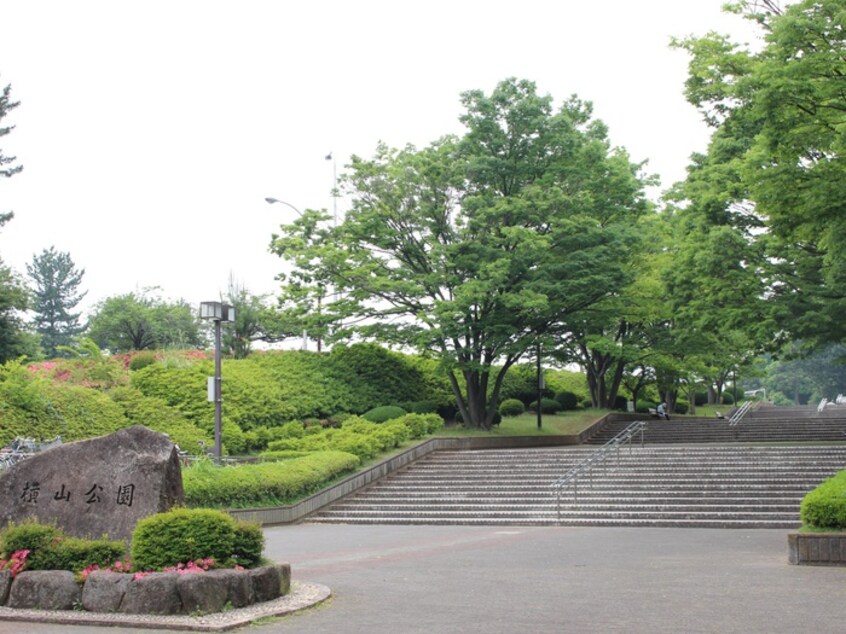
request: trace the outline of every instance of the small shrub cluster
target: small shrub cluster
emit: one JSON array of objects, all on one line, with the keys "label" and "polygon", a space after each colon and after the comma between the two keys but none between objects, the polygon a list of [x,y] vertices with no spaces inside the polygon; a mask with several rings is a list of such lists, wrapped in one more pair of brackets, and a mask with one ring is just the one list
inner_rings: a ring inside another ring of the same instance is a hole
[{"label": "small shrub cluster", "polygon": [[333,450],[351,453],[363,461],[369,460],[386,451],[396,448],[409,439],[418,439],[432,433],[443,426],[443,420],[436,414],[406,414],[383,423],[375,423],[360,417],[349,417],[340,428],[328,428],[312,427],[304,428],[301,435],[294,435],[293,430],[289,436],[269,443],[268,452],[260,454],[264,457],[278,458],[278,452],[308,452]]},{"label": "small shrub cluster", "polygon": [[253,523],[238,522],[224,512],[211,509],[195,509],[179,508],[142,519],[137,524],[132,537],[131,554],[134,570],[162,570],[166,568],[177,568],[187,562],[210,560],[219,567],[232,567],[236,565],[250,567],[259,562],[264,545],[264,541],[260,526]]},{"label": "small shrub cluster", "polygon": [[299,496],[313,492],[333,479],[357,469],[361,461],[354,455],[338,451],[322,451],[280,462],[268,462],[219,467],[206,460],[200,461],[183,470],[183,482],[186,504],[195,507],[244,507],[262,504],[284,504]]},{"label": "small shrub cluster", "polygon": [[833,530],[846,530],[846,471],[842,471],[826,480],[810,492],[803,498],[800,508],[800,516],[803,524],[813,528]]},{"label": "small shrub cluster", "polygon": [[[558,400],[550,398],[541,398],[541,412],[544,414],[548,414],[552,415],[557,413],[562,408]],[[537,401],[533,401],[529,407],[531,410],[536,411],[538,406]]]},{"label": "small shrub cluster", "polygon": [[401,417],[407,413],[404,409],[398,406],[378,406],[367,411],[361,416],[366,420],[375,423],[381,423]]},{"label": "small shrub cluster", "polygon": [[557,400],[560,405],[560,409],[564,411],[576,410],[580,407],[579,396],[571,391],[564,390],[556,393],[555,400]]},{"label": "small shrub cluster", "polygon": [[513,417],[521,415],[525,412],[525,407],[522,401],[518,399],[505,399],[500,405],[499,412],[502,417]]},{"label": "small shrub cluster", "polygon": [[91,565],[108,566],[125,555],[126,545],[122,542],[105,539],[89,540],[67,536],[54,524],[41,523],[34,519],[15,524],[10,524],[0,535],[0,553],[7,553],[7,556],[0,556],[2,560],[13,561],[12,555],[26,551],[25,568],[29,570],[69,570],[78,574]]}]

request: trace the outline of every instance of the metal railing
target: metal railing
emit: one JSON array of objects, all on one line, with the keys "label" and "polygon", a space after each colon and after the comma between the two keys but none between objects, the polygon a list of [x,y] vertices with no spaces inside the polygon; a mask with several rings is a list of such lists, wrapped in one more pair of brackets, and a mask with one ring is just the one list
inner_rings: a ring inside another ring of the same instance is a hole
[{"label": "metal railing", "polygon": [[565,487],[572,486],[574,504],[578,504],[578,496],[579,478],[588,477],[592,487],[593,479],[593,469],[597,466],[604,466],[605,461],[610,457],[619,457],[620,447],[628,443],[630,454],[632,449],[632,439],[636,434],[640,434],[641,448],[644,443],[644,431],[647,425],[647,421],[636,421],[629,426],[594,452],[584,460],[571,469],[563,476],[554,482],[551,486],[556,489],[556,515],[559,523],[561,519],[561,498]]},{"label": "metal railing", "polygon": [[0,471],[10,468],[22,460],[40,452],[58,445],[62,444],[61,435],[46,441],[37,441],[32,438],[17,437],[7,446],[0,449]]},{"label": "metal railing", "polygon": [[744,401],[740,406],[730,418],[729,421],[729,426],[735,426],[745,415],[752,407],[752,401]]}]

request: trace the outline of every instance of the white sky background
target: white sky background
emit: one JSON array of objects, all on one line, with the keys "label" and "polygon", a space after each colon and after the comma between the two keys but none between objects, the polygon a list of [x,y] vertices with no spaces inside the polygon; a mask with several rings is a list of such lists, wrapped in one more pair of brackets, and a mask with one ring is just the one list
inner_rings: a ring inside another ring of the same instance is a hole
[{"label": "white sky background", "polygon": [[0,211],[14,210],[15,218],[0,231],[0,257],[21,274],[34,255],[53,245],[84,268],[85,309],[110,296],[159,285],[163,297],[198,303],[219,298],[231,274],[255,294],[275,292],[282,261],[267,252],[271,234],[296,215],[288,208],[263,202],[270,195],[302,208],[331,208],[332,164],[324,155],[334,151],[339,175],[351,154],[371,156],[379,139],[392,146],[425,145],[444,134],[461,132],[459,93],[473,88],[489,92],[507,76],[530,79],[559,103],[573,93],[594,103],[596,116],[609,125],[611,141],[628,149],[634,161],[649,159],[648,171],[660,174],[663,188],[682,178],[689,154],[705,149],[709,132],[682,94],[688,56],[667,46],[671,36],[701,35],[710,30],[733,33],[741,41],[752,38],[752,26],[720,10],[723,0],[477,1],[382,2],[363,0],[301,2],[148,0],[141,2],[0,0],[0,87],[11,84],[13,100],[22,102],[3,122],[17,127],[0,142],[4,155],[15,155],[25,171],[0,183]]}]

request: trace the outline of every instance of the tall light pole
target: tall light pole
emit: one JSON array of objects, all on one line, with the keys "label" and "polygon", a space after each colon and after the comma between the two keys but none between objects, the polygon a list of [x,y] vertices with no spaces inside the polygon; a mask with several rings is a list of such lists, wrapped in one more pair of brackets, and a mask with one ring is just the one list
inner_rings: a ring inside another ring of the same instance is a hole
[{"label": "tall light pole", "polygon": [[214,459],[219,465],[222,454],[222,388],[221,365],[221,322],[235,322],[235,308],[229,304],[213,301],[211,302],[201,302],[200,307],[200,318],[214,321],[214,356],[215,374],[209,386],[209,399],[214,401],[215,405],[214,437]]}]

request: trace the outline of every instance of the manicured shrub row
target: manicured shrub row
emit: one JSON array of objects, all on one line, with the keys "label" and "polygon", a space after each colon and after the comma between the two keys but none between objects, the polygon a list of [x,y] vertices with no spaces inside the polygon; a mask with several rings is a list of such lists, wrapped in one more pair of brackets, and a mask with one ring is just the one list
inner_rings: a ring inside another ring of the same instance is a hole
[{"label": "manicured shrub row", "polygon": [[379,454],[397,447],[407,440],[421,438],[432,433],[443,426],[443,420],[436,414],[407,414],[384,423],[374,423],[359,417],[353,417],[345,421],[340,429],[305,428],[299,437],[287,426],[291,433],[289,437],[271,442],[268,446],[269,452],[260,454],[267,458],[273,458],[278,452],[285,451],[307,452],[327,450],[344,451],[355,455],[364,462],[375,457]]},{"label": "manicured shrub row", "polygon": [[195,507],[203,506],[220,507],[243,507],[269,503],[281,504],[318,489],[330,480],[356,469],[361,462],[355,455],[338,451],[323,451],[281,462],[269,462],[218,467],[209,461],[200,461],[183,470],[183,482],[186,504]]},{"label": "manicured shrub row", "polygon": [[126,545],[121,541],[112,541],[105,538],[94,540],[88,540],[66,536],[63,531],[53,524],[42,524],[32,519],[18,524],[10,524],[0,535],[0,560],[10,561],[14,552],[28,551],[25,556],[26,570],[67,570],[78,573],[91,566],[109,566],[126,554]]},{"label": "manicured shrub row", "polygon": [[803,523],[807,526],[820,529],[839,530],[846,530],[846,471],[842,471],[826,480],[804,497],[800,509],[800,516]]},{"label": "manicured shrub row", "polygon": [[24,570],[67,570],[84,576],[93,569],[105,569],[119,572],[142,571],[158,571],[168,568],[177,568],[201,560],[207,565],[219,568],[239,566],[247,569],[261,564],[264,545],[264,537],[260,523],[236,520],[226,513],[218,510],[178,508],[139,520],[133,533],[129,550],[131,562],[126,559],[127,545],[121,541],[111,541],[104,537],[95,541],[66,536],[55,524],[42,523],[34,519],[17,524],[11,524],[0,533],[0,570],[7,569],[16,574]]}]

